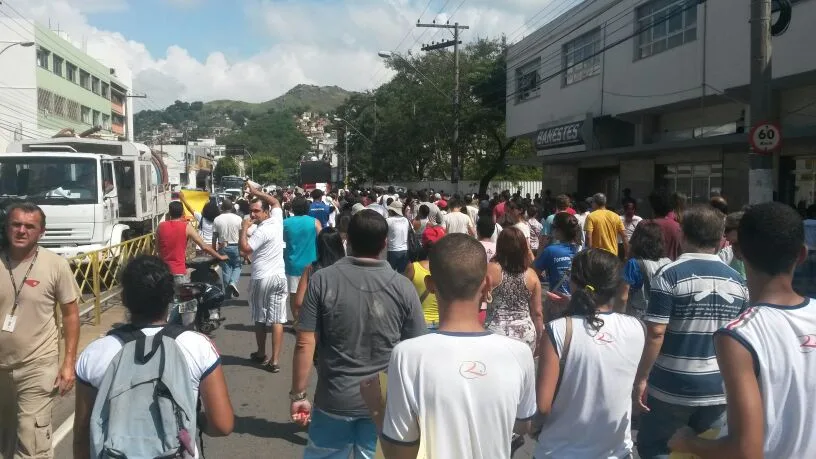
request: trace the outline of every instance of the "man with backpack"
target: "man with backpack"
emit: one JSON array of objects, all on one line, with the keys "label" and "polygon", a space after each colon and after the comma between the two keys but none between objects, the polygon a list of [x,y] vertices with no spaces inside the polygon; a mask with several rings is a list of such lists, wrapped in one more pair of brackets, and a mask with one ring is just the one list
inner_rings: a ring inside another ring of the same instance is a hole
[{"label": "man with backpack", "polygon": [[[211,436],[225,436],[233,431],[234,417],[218,352],[208,338],[201,334],[167,324],[166,319],[174,291],[174,279],[167,265],[156,256],[140,256],[131,260],[122,272],[122,300],[132,323],[112,330],[108,335],[93,342],[82,352],[76,364],[77,386],[74,426],[74,457],[164,457],[169,454],[177,454],[169,457],[198,458],[200,453],[194,443],[199,430]],[[199,398],[205,412],[200,426],[197,406]]]}]

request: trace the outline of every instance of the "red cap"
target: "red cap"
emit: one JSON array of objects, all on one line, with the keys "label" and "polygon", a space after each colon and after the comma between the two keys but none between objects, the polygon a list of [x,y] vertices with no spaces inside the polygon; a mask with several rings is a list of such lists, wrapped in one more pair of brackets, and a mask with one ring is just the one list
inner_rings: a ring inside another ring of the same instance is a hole
[{"label": "red cap", "polygon": [[436,204],[439,208],[446,208],[448,207],[448,203],[444,199],[440,199]]},{"label": "red cap", "polygon": [[440,226],[427,226],[422,235],[422,245],[426,248],[430,245],[435,243],[445,236],[446,233],[444,228]]}]

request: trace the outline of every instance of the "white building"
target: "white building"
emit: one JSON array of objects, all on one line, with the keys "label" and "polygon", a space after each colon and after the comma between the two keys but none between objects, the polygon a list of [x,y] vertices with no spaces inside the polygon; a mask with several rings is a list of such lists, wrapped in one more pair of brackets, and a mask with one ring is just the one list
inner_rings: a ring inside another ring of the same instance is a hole
[{"label": "white building", "polygon": [[[584,2],[511,47],[508,53],[507,137],[529,137],[536,141],[537,156],[525,162],[543,166],[544,188],[556,193],[567,192],[588,195],[602,190],[615,204],[623,188],[630,188],[634,197],[645,198],[655,187],[686,193],[694,202],[707,201],[712,193],[722,193],[734,209],[748,202],[750,109],[750,1],[744,0],[601,0]],[[795,205],[801,201],[812,205],[816,188],[816,57],[814,52],[816,1],[793,0],[793,20],[785,34],[773,38],[773,121],[781,125],[784,138],[783,151],[774,160],[774,178],[779,200]]]},{"label": "white building", "polygon": [[65,34],[58,34],[34,22],[0,17],[0,151],[5,151],[8,144],[15,140],[52,136],[62,129],[69,128],[79,133],[95,127],[102,128],[99,134],[133,140],[133,114],[128,96],[131,83],[128,69],[117,70],[95,59],[72,44]]}]

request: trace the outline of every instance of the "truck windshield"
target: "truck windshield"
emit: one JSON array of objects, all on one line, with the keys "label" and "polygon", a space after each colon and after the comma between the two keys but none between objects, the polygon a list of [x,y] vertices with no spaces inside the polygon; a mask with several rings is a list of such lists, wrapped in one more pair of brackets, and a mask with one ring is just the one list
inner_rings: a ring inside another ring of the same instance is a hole
[{"label": "truck windshield", "polygon": [[98,202],[97,163],[94,159],[86,158],[24,157],[0,157],[0,196],[13,196],[23,198],[38,204],[58,205],[77,204],[89,204]]},{"label": "truck windshield", "polygon": [[243,178],[235,176],[223,176],[220,181],[222,189],[243,189],[245,181]]}]

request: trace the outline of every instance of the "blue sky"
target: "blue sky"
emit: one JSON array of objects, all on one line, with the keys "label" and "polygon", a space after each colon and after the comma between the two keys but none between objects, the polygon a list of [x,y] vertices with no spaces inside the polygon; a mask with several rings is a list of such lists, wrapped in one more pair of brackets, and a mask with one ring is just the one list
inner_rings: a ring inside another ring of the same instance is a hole
[{"label": "blue sky", "polygon": [[213,50],[219,50],[236,59],[245,58],[261,50],[263,45],[258,41],[264,39],[248,27],[244,10],[239,6],[240,1],[220,0],[211,0],[198,5],[182,6],[162,0],[140,0],[129,2],[127,12],[115,11],[104,11],[87,15],[90,23],[97,27],[119,31],[129,39],[144,43],[152,54],[161,54],[173,45],[180,45],[187,49],[194,58],[204,60]]},{"label": "blue sky", "polygon": [[87,53],[132,78],[132,93],[147,95],[147,99],[137,99],[137,109],[156,109],[165,107],[177,99],[186,101],[224,99],[260,102],[277,97],[298,84],[337,85],[350,90],[369,90],[389,80],[392,74],[377,55],[379,50],[418,51],[422,43],[441,39],[443,35],[414,27],[418,18],[424,21],[451,19],[470,26],[464,40],[508,34],[511,42],[516,41],[582,0],[3,0],[0,11],[7,13],[12,6],[27,18],[67,31],[74,44],[86,43]]}]

